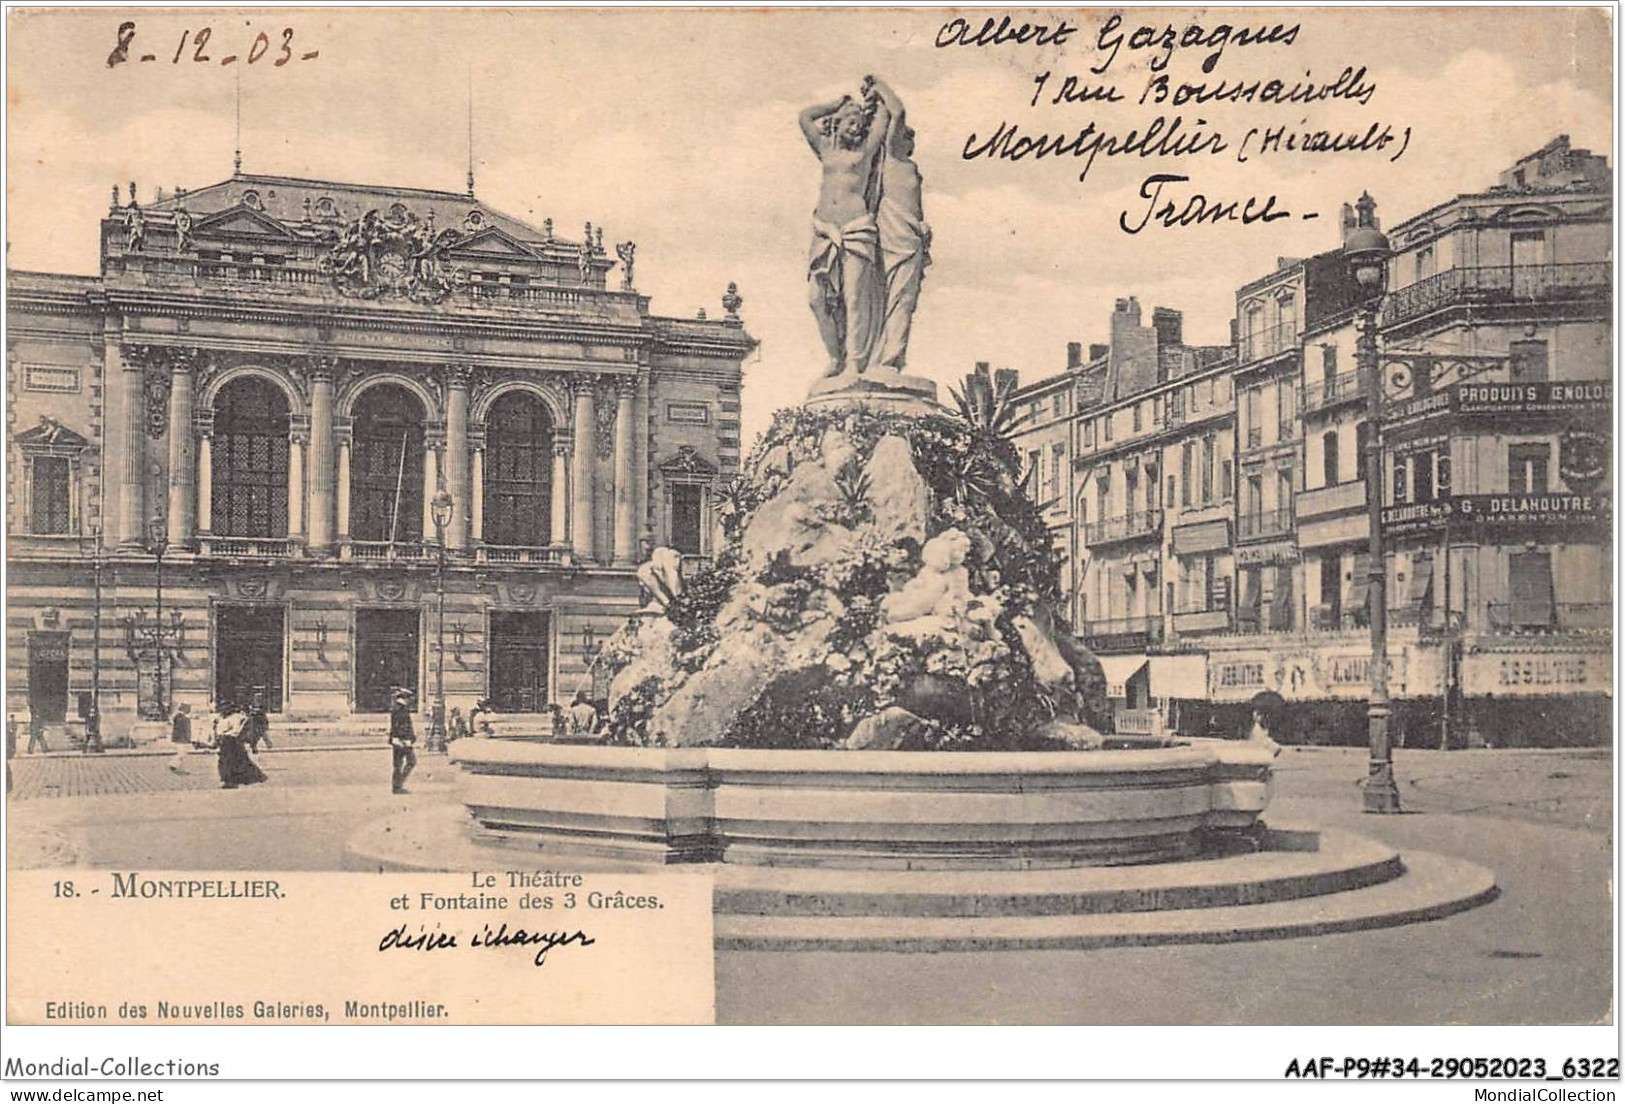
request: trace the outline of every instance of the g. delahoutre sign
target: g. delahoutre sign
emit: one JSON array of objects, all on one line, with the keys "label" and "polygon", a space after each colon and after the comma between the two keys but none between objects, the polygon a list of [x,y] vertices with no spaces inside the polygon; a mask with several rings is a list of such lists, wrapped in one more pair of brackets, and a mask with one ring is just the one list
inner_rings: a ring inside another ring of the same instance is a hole
[{"label": "g. delahoutre sign", "polygon": [[1607,526],[1611,523],[1612,495],[1553,492],[1537,494],[1486,494],[1445,497],[1429,502],[1385,507],[1382,512],[1384,531],[1393,536],[1437,529],[1448,523],[1453,526],[1491,528],[1511,528],[1528,525],[1568,525],[1579,527]]}]

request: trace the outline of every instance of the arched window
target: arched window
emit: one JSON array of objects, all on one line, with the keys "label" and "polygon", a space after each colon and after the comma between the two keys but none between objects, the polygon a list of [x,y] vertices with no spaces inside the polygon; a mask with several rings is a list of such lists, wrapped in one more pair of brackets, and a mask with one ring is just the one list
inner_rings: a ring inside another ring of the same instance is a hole
[{"label": "arched window", "polygon": [[288,535],[289,408],[285,395],[279,386],[260,378],[246,377],[227,384],[216,399],[211,472],[212,477],[211,526],[221,536],[282,538]]},{"label": "arched window", "polygon": [[487,443],[483,493],[484,497],[483,539],[490,545],[543,546],[551,543],[551,504],[552,424],[544,403],[534,396],[523,392],[512,392],[497,399],[487,417]]},{"label": "arched window", "polygon": [[380,384],[365,391],[354,405],[351,471],[351,535],[354,540],[414,543],[421,540],[423,529],[422,510],[424,431],[424,410],[418,399],[406,389],[392,384]]}]

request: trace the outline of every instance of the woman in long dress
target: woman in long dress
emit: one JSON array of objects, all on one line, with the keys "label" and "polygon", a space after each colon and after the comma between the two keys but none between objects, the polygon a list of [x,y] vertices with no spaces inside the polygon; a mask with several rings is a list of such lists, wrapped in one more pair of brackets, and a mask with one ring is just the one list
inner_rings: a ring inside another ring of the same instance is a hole
[{"label": "woman in long dress", "polygon": [[218,768],[222,788],[235,788],[240,785],[250,785],[266,781],[266,776],[249,755],[243,741],[244,729],[248,721],[246,713],[239,709],[233,709],[220,723],[216,736],[218,747]]}]

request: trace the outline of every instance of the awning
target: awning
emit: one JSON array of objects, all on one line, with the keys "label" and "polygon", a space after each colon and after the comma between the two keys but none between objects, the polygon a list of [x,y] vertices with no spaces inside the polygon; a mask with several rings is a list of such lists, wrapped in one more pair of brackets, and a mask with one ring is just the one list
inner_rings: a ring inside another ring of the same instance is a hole
[{"label": "awning", "polygon": [[1134,677],[1149,661],[1145,655],[1109,655],[1099,657],[1106,680],[1108,698],[1127,698],[1126,683]]},{"label": "awning", "polygon": [[1162,655],[1150,657],[1150,680],[1152,697],[1163,698],[1207,699],[1208,694],[1206,655]]}]

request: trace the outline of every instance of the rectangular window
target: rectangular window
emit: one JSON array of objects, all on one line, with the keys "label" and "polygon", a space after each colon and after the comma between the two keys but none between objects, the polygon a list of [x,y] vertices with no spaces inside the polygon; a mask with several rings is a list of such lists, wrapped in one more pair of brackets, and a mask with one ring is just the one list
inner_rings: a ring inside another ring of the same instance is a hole
[{"label": "rectangular window", "polygon": [[1103,436],[1105,441],[1109,441],[1113,440],[1113,414],[1108,414],[1103,417],[1104,425],[1104,429]]},{"label": "rectangular window", "polygon": [[1051,467],[1053,487],[1052,495],[1061,495],[1065,484],[1064,475],[1066,464],[1066,449],[1064,444],[1052,444],[1051,451]]},{"label": "rectangular window", "polygon": [[1137,402],[1133,408],[1133,431],[1137,433],[1142,431],[1143,427],[1143,414],[1142,412],[1143,404]]},{"label": "rectangular window", "polygon": [[1027,486],[1034,495],[1042,495],[1043,489],[1043,478],[1041,468],[1041,453],[1037,450],[1029,450],[1026,455],[1026,476]]},{"label": "rectangular window", "polygon": [[1234,483],[1234,470],[1232,460],[1226,459],[1222,462],[1221,471],[1220,495],[1224,501],[1228,501],[1232,498]]},{"label": "rectangular window", "polygon": [[689,555],[699,555],[703,553],[702,543],[703,487],[695,484],[675,484],[672,488],[671,544],[678,552]]},{"label": "rectangular window", "polygon": [[1339,627],[1341,617],[1342,581],[1341,568],[1342,560],[1340,555],[1334,553],[1320,556],[1320,591],[1319,604],[1321,608],[1322,628],[1335,628]]},{"label": "rectangular window", "polygon": [[1211,504],[1214,500],[1213,485],[1215,450],[1216,440],[1212,435],[1204,438],[1203,445],[1201,475],[1201,500],[1203,504]]},{"label": "rectangular window", "polygon": [[1327,397],[1331,397],[1331,389],[1337,373],[1337,346],[1331,344],[1321,345],[1322,357],[1322,377],[1327,393]]},{"label": "rectangular window", "polygon": [[1270,614],[1270,628],[1275,631],[1291,630],[1295,623],[1295,600],[1293,588],[1293,568],[1289,565],[1275,565],[1274,591]]},{"label": "rectangular window", "polygon": [[1249,475],[1247,479],[1247,488],[1246,501],[1242,504],[1244,512],[1249,516],[1257,520],[1263,509],[1262,486],[1262,477],[1258,475]]},{"label": "rectangular window", "polygon": [[1290,513],[1293,500],[1294,474],[1291,469],[1278,470],[1277,483],[1277,497],[1276,508],[1279,514],[1284,515]]},{"label": "rectangular window", "polygon": [[1154,461],[1146,464],[1146,500],[1145,504],[1148,511],[1157,509],[1157,497],[1159,486],[1159,476],[1158,467]]},{"label": "rectangular window", "polygon": [[1512,382],[1517,383],[1544,381],[1548,378],[1548,347],[1545,341],[1519,341],[1510,343],[1510,371]]},{"label": "rectangular window", "polygon": [[1323,435],[1321,444],[1323,456],[1323,485],[1328,487],[1337,485],[1340,481],[1339,460],[1338,453],[1339,443],[1337,431],[1328,431]]},{"label": "rectangular window", "polygon": [[1290,379],[1284,379],[1279,382],[1277,390],[1278,424],[1277,440],[1283,441],[1295,439],[1296,401],[1297,392]]},{"label": "rectangular window", "polygon": [[1064,413],[1065,395],[1061,392],[1057,392],[1052,398],[1052,412],[1054,417],[1061,417]]},{"label": "rectangular window", "polygon": [[1508,491],[1517,494],[1538,494],[1548,492],[1548,469],[1550,453],[1550,446],[1546,444],[1520,444],[1509,446],[1509,464]]},{"label": "rectangular window", "polygon": [[1435,454],[1431,452],[1420,452],[1411,457],[1413,485],[1413,493],[1412,502],[1423,503],[1434,501],[1436,496],[1435,473]]},{"label": "rectangular window", "polygon": [[1092,448],[1095,442],[1094,421],[1090,420],[1083,422],[1083,447],[1088,448]]},{"label": "rectangular window", "polygon": [[1183,506],[1188,507],[1192,505],[1192,494],[1195,447],[1195,441],[1185,441],[1182,446],[1180,479],[1182,488],[1181,501]]},{"label": "rectangular window", "polygon": [[1511,624],[1516,628],[1551,628],[1554,623],[1555,606],[1551,555],[1548,550],[1510,554],[1508,559],[1511,606]]},{"label": "rectangular window", "polygon": [[64,457],[37,456],[33,460],[30,493],[30,532],[37,534],[67,534],[70,530],[70,505],[69,460]]}]

